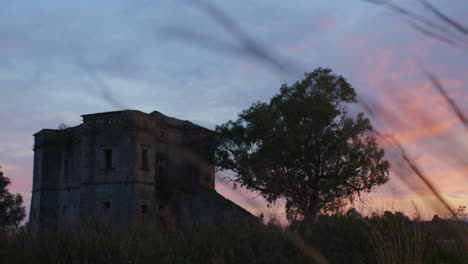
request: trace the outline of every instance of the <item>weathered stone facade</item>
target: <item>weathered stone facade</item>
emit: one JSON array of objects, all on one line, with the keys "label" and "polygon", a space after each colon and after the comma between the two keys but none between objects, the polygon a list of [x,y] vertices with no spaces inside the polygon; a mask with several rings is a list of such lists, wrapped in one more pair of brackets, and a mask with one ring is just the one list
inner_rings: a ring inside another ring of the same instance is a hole
[{"label": "weathered stone facade", "polygon": [[252,217],[244,210],[215,192],[212,140],[213,132],[190,122],[168,117],[156,111],[149,114],[133,110],[120,111],[83,115],[83,123],[79,126],[62,129],[44,129],[35,134],[33,181],[33,191],[29,221],[30,230],[36,231],[42,228],[57,228],[85,220],[105,220],[123,227],[135,222],[139,222],[149,225],[165,225],[170,222],[185,223],[214,223],[228,221],[238,217]]}]

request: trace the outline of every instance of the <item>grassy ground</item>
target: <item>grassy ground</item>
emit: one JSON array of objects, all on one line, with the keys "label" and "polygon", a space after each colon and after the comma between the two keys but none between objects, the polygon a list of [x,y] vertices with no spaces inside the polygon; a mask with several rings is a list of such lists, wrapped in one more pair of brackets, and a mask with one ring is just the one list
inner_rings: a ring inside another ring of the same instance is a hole
[{"label": "grassy ground", "polygon": [[460,235],[468,230],[466,224],[443,220],[428,222],[411,221],[402,215],[388,214],[366,218],[351,214],[345,215],[321,216],[315,224],[294,223],[286,229],[273,225],[199,226],[169,231],[149,231],[133,229],[126,232],[119,232],[109,226],[97,228],[81,228],[66,232],[42,233],[34,236],[23,229],[0,233],[0,263],[205,263],[366,263],[468,263],[467,253]]}]

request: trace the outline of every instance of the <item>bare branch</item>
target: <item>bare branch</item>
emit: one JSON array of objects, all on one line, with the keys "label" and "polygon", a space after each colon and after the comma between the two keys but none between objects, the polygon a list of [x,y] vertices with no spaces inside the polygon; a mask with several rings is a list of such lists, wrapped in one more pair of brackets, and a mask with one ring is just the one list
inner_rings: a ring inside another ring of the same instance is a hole
[{"label": "bare branch", "polygon": [[[438,17],[440,21],[437,22],[411,11],[400,6],[389,0],[363,0],[371,3],[385,6],[399,14],[403,15],[413,21],[408,24],[424,34],[448,44],[453,45],[458,45],[464,47],[468,47],[468,39],[466,38],[468,30],[459,23],[444,14],[425,0],[418,0],[427,9]],[[450,28],[454,28],[460,33],[457,33],[447,29],[444,25],[448,26]]]},{"label": "bare branch", "polygon": [[215,5],[205,0],[195,0],[190,2],[205,12],[211,17],[228,32],[234,36],[236,40],[240,42],[242,48],[241,50],[247,55],[253,56],[253,57],[267,65],[267,66],[284,73],[294,73],[298,71],[298,67],[284,59],[280,58],[278,54],[274,54],[270,52],[263,46],[257,42],[246,33],[235,20],[231,19],[226,13]]},{"label": "bare branch", "polygon": [[428,178],[428,177],[423,174],[421,170],[416,164],[416,163],[409,158],[406,151],[396,138],[392,136],[390,136],[390,138],[393,142],[395,146],[399,149],[401,157],[407,164],[412,171],[417,175],[419,179],[423,182],[442,204],[450,213],[454,218],[458,219],[457,215],[456,214],[453,210],[449,203],[440,195],[440,192]]},{"label": "bare branch", "polygon": [[453,40],[437,33],[427,29],[421,26],[416,23],[410,21],[406,22],[417,31],[418,31],[428,36],[429,37],[436,39],[447,44],[455,46],[457,45],[456,41]]},{"label": "bare branch", "polygon": [[182,28],[165,28],[164,30],[160,31],[165,37],[169,37],[178,39],[182,39],[190,41],[210,50],[216,50],[222,52],[226,52],[231,53],[234,55],[241,55],[245,53],[242,47],[239,47],[231,43],[225,41],[217,40],[207,35],[197,32],[189,30]]},{"label": "bare branch", "polygon": [[431,73],[423,67],[422,68],[423,72],[424,72],[434,85],[439,93],[442,95],[445,100],[449,105],[452,111],[456,114],[459,119],[468,130],[468,121],[467,119],[460,108],[456,103],[448,94],[436,76]]},{"label": "bare branch", "polygon": [[468,29],[463,26],[459,23],[453,19],[452,19],[443,13],[438,9],[425,0],[419,0],[425,7],[442,20],[446,22],[448,24],[452,26],[452,27],[460,32],[465,35],[468,36]]},{"label": "bare branch", "polygon": [[101,93],[104,98],[110,105],[116,109],[120,110],[122,109],[126,109],[126,107],[117,100],[114,96],[110,88],[102,79],[96,71],[91,65],[81,58],[82,59],[76,60],[76,62],[77,66],[85,73],[89,76],[90,80],[96,85],[96,87],[100,89]]}]

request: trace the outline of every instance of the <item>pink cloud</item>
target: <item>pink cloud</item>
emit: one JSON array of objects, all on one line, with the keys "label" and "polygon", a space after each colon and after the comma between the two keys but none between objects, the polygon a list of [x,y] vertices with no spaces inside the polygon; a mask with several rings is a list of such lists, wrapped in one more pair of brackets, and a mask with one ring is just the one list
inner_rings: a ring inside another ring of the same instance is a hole
[{"label": "pink cloud", "polygon": [[334,18],[330,16],[323,16],[318,19],[318,21],[315,21],[313,24],[314,27],[318,28],[319,31],[328,33],[333,32],[336,30],[336,22]]},{"label": "pink cloud", "polygon": [[[389,134],[397,138],[429,179],[454,207],[460,204],[468,204],[468,192],[462,188],[468,184],[467,172],[468,152],[466,142],[466,133],[455,114],[420,69],[421,64],[439,77],[442,84],[452,98],[463,108],[468,102],[468,94],[462,85],[468,82],[468,77],[457,72],[464,67],[450,62],[437,61],[437,56],[432,56],[440,51],[438,41],[425,38],[416,38],[399,46],[378,42],[375,32],[372,36],[360,36],[342,43],[342,47],[354,52],[354,63],[357,67],[353,71],[353,79],[361,83],[357,92],[371,105],[376,115],[373,123],[381,132]],[[393,170],[390,183],[380,187],[373,197],[380,207],[384,203],[398,201],[400,207],[409,212],[414,211],[414,200],[429,218],[435,213],[443,212],[436,198],[412,172],[400,164],[393,162]],[[381,145],[388,148],[388,142],[379,141]],[[396,152],[390,149],[387,153]]]}]

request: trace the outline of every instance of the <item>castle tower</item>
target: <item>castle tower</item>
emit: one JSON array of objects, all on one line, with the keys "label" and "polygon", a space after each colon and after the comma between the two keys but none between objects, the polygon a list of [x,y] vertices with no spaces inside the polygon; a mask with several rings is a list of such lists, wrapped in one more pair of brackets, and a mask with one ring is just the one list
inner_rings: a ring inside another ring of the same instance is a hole
[{"label": "castle tower", "polygon": [[168,214],[168,206],[176,201],[180,210],[186,207],[188,194],[203,191],[214,192],[215,178],[212,162],[213,156],[212,131],[196,125],[190,122],[168,117],[158,112],[148,114],[133,110],[120,111],[83,115],[83,123],[77,126],[63,129],[44,129],[35,134],[34,154],[33,187],[29,223],[31,230],[36,231],[42,228],[54,228],[87,220],[107,221],[119,225],[127,225],[135,221],[152,224],[163,221]]}]

